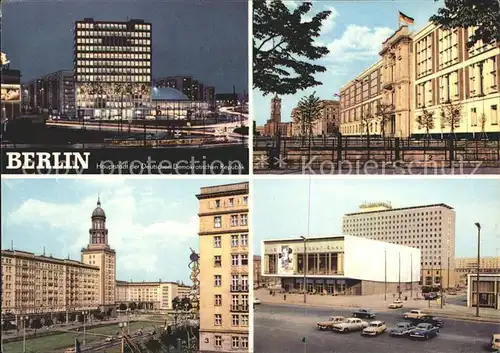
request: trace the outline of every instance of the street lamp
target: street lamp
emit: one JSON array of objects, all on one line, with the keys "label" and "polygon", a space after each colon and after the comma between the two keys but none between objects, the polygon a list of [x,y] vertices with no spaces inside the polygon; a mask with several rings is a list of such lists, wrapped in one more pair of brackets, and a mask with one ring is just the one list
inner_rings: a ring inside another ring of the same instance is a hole
[{"label": "street lamp", "polygon": [[477,259],[476,290],[476,317],[479,317],[479,297],[480,293],[479,289],[480,275],[480,242],[481,226],[479,222],[476,222],[475,225],[477,228]]},{"label": "street lamp", "polygon": [[120,322],[119,325],[121,332],[121,352],[124,353],[125,349],[125,335],[124,331],[127,326],[127,322]]},{"label": "street lamp", "polygon": [[83,331],[84,333],[83,344],[85,347],[86,341],[86,316],[88,313],[88,311],[82,311],[83,319]]},{"label": "street lamp", "polygon": [[29,317],[27,316],[22,316],[21,319],[23,323],[23,353],[26,353],[26,323],[29,319]]},{"label": "street lamp", "polygon": [[307,283],[306,285],[307,277],[307,263],[308,265],[307,256],[307,250],[306,246],[307,240],[308,239],[303,236],[300,237],[303,239],[304,247],[304,252],[303,267],[304,275],[303,279],[304,299],[304,303],[308,302],[307,301]]}]

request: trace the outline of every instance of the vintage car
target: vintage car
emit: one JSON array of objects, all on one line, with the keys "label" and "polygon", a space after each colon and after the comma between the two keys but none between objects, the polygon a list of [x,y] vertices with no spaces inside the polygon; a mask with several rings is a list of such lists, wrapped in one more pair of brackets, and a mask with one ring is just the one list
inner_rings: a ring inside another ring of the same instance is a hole
[{"label": "vintage car", "polygon": [[499,351],[500,349],[500,334],[493,334],[491,339],[490,346],[491,350],[495,351]]},{"label": "vintage car", "polygon": [[367,327],[368,327],[369,323],[358,318],[347,318],[345,321],[337,324],[333,325],[332,330],[338,332],[345,333],[362,330]]},{"label": "vintage car", "polygon": [[415,324],[422,323],[428,323],[441,328],[444,326],[444,323],[442,319],[435,317],[431,315],[423,315],[416,319],[411,319]]},{"label": "vintage car", "polygon": [[389,305],[390,310],[391,309],[395,309],[404,307],[403,306],[403,302],[401,300],[397,299],[393,301],[394,302]]},{"label": "vintage car", "polygon": [[253,300],[253,304],[255,305],[259,305],[261,304],[261,300],[258,298],[254,298]]},{"label": "vintage car", "polygon": [[365,309],[360,309],[352,313],[352,316],[355,318],[365,318],[372,319],[376,317],[376,313],[371,310]]},{"label": "vintage car", "polygon": [[420,323],[410,332],[409,337],[413,339],[421,339],[426,340],[435,337],[439,334],[439,328],[428,323]]},{"label": "vintage car", "polygon": [[406,319],[418,319],[423,316],[425,316],[425,314],[420,310],[412,310],[409,312],[404,313],[403,317]]},{"label": "vintage car", "polygon": [[385,322],[383,321],[377,320],[369,323],[369,326],[363,329],[361,334],[367,336],[377,336],[385,332],[387,328]]},{"label": "vintage car", "polygon": [[405,336],[409,335],[411,331],[416,327],[410,322],[402,321],[404,322],[398,322],[394,327],[389,330],[389,335],[394,337],[398,337]]},{"label": "vintage car", "polygon": [[332,329],[334,325],[342,322],[345,321],[345,317],[339,316],[332,316],[326,321],[321,321],[317,323],[317,328],[320,330],[332,330]]}]

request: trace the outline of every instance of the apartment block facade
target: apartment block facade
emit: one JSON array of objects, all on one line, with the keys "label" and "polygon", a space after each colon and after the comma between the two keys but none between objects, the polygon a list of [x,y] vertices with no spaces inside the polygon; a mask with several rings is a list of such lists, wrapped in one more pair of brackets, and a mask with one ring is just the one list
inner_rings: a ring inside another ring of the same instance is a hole
[{"label": "apartment block facade", "polygon": [[190,287],[172,282],[164,282],[160,281],[156,282],[135,282],[117,281],[116,286],[116,300],[117,304],[141,303],[144,309],[153,310],[172,310],[173,308],[172,302],[177,296],[181,299],[189,296]]},{"label": "apartment block facade", "polygon": [[[431,23],[415,33],[409,31],[407,26],[402,26],[381,45],[380,58],[375,64],[348,83],[341,90],[341,106],[340,131],[345,135],[367,135],[367,129],[370,134],[401,137],[426,135],[428,126],[430,134],[442,136],[453,132],[456,136],[482,138],[499,134],[498,118],[500,54],[500,44],[489,45],[479,42],[471,48],[467,48],[468,39],[474,34],[474,28],[446,30]],[[452,123],[441,114],[454,107],[460,111],[461,118]],[[433,126],[420,125],[417,121],[425,113],[433,113]]]},{"label": "apartment block facade", "polygon": [[249,206],[248,202],[249,184],[246,182],[233,184],[203,187],[197,197],[199,201],[199,218],[200,226],[199,230],[200,250],[200,352],[247,352],[251,349],[249,339],[250,313],[250,296],[251,285],[249,276],[251,271],[249,255]]},{"label": "apartment block facade", "polygon": [[46,313],[66,313],[78,310],[96,310],[99,305],[99,267],[68,259],[60,259],[44,255],[36,255],[30,252],[15,250],[2,250],[1,254],[2,274],[2,312],[6,314],[19,315],[26,315]]},{"label": "apartment block facade", "polygon": [[362,237],[417,248],[421,250],[420,268],[422,285],[427,286],[439,286],[442,280],[443,288],[455,287],[455,212],[453,208],[444,204],[439,204],[400,208],[394,208],[388,203],[381,202],[361,205],[359,212],[344,214],[342,228],[344,234]]}]

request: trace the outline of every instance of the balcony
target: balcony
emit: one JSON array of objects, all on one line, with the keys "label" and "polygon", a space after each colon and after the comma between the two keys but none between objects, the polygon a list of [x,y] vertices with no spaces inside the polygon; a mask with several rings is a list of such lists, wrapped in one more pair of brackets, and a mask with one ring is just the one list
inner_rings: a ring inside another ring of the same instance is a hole
[{"label": "balcony", "polygon": [[247,285],[232,285],[230,291],[233,292],[248,292],[249,290],[249,286]]},{"label": "balcony", "polygon": [[231,305],[230,310],[232,312],[248,312],[249,310],[249,306],[247,305],[240,304],[236,305]]}]

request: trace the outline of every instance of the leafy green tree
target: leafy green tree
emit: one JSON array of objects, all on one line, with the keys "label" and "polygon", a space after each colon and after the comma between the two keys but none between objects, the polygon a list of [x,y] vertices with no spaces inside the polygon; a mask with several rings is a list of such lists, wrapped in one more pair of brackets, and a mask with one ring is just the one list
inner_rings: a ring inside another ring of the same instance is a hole
[{"label": "leafy green tree", "polygon": [[322,11],[316,14],[309,21],[309,12],[312,7],[312,3],[307,1],[302,3],[296,9],[291,10],[280,0],[253,0],[253,85],[265,95],[272,93],[280,95],[294,94],[298,91],[323,84],[315,79],[314,74],[327,71],[324,66],[311,63],[329,54],[327,47],[314,45],[314,39],[319,37],[323,21],[327,19],[331,11]]},{"label": "leafy green tree", "polygon": [[121,303],[119,306],[119,310],[124,311],[127,309],[127,305],[125,303]]},{"label": "leafy green tree", "polygon": [[136,310],[137,308],[137,304],[134,302],[132,302],[128,304],[128,308],[132,311]]},{"label": "leafy green tree", "polygon": [[459,102],[449,101],[442,105],[441,110],[441,116],[443,120],[444,125],[450,127],[450,134],[453,139],[455,136],[455,129],[460,126],[462,118],[462,111],[463,105]]},{"label": "leafy green tree", "polygon": [[429,19],[436,24],[441,25],[446,29],[457,28],[477,27],[476,31],[467,43],[468,47],[471,47],[481,39],[485,44],[492,44],[495,42],[500,42],[500,0],[444,0],[444,7],[439,9],[437,14],[434,15]]},{"label": "leafy green tree", "polygon": [[435,121],[434,112],[432,111],[428,111],[428,110],[424,108],[422,112],[422,115],[418,115],[416,119],[419,129],[425,128],[426,133],[426,137],[430,137],[430,130],[432,130],[435,126]]},{"label": "leafy green tree", "polygon": [[380,129],[382,137],[385,138],[386,136],[386,131],[387,123],[390,121],[393,114],[394,106],[391,104],[387,104],[378,102],[377,106],[377,110],[375,114],[375,117],[378,121],[380,125]]},{"label": "leafy green tree", "polygon": [[319,99],[320,98],[315,95],[315,91],[311,95],[303,97],[299,102],[298,107],[297,121],[303,132],[307,133],[309,140],[309,144],[308,148],[309,152],[309,161],[311,157],[311,145],[313,132],[312,131],[315,123],[321,118],[321,114],[322,104]]}]

